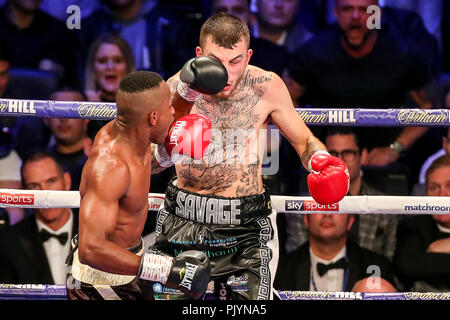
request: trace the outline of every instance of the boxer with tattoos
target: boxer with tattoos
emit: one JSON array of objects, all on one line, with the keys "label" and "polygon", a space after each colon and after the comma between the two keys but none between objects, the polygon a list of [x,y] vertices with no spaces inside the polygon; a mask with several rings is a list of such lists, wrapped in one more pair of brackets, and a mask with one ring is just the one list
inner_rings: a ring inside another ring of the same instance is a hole
[{"label": "boxer with tattoos", "polygon": [[[262,157],[266,143],[265,136],[269,121],[273,122],[287,138],[300,156],[304,166],[309,169],[308,183],[312,196],[322,204],[338,202],[347,193],[349,182],[347,168],[341,160],[326,153],[325,147],[310,131],[294,108],[288,90],[279,76],[249,64],[252,53],[248,28],[245,22],[234,16],[220,12],[206,21],[201,28],[199,45],[196,49],[196,58],[189,60],[181,71],[167,81],[171,90],[192,104],[191,114],[201,114],[210,119],[212,127],[209,147],[204,148],[203,142],[189,144],[198,148],[202,157],[179,157],[174,161],[167,142],[154,148],[155,170],[170,166],[175,162],[177,175],[168,185],[164,204],[158,212],[154,252],[175,256],[189,250],[197,250],[205,252],[211,262],[211,278],[215,281],[217,294],[222,293],[219,298],[242,299],[273,299],[273,280],[278,260],[278,243],[276,225],[276,214],[271,205],[269,191],[262,181]],[[202,75],[212,71],[202,63],[205,58],[219,61],[227,71],[226,86],[217,94],[209,94],[203,87],[212,83]],[[177,137],[171,137],[169,132],[169,141],[177,141]],[[223,296],[224,288],[228,293]],[[184,132],[183,137],[190,136]]]}]

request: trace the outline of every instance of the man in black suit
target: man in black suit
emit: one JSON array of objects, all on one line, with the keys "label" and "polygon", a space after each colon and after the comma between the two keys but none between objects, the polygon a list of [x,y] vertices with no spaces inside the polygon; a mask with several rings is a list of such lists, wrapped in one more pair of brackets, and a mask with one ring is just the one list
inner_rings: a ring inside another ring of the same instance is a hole
[{"label": "man in black suit", "polygon": [[351,291],[357,281],[373,276],[382,278],[394,284],[394,277],[392,268],[388,259],[371,251],[360,247],[347,239],[347,234],[353,224],[354,216],[347,214],[310,214],[304,216],[304,222],[309,231],[309,241],[290,254],[281,255],[274,285],[277,290],[326,291]]},{"label": "man in black suit", "polygon": [[[432,291],[441,292],[450,290],[450,215],[440,214],[436,210],[434,215],[422,215],[406,217],[399,222],[397,232],[397,244],[394,259],[394,264],[401,280],[404,284],[407,291],[428,292]],[[426,175],[426,196],[450,196],[450,153],[435,160],[428,169]]]},{"label": "man in black suit", "polygon": [[[0,283],[35,284],[65,284],[67,271],[65,261],[70,249],[70,239],[78,230],[78,216],[68,208],[54,208],[50,209],[37,209],[20,222],[0,232]],[[45,152],[36,152],[25,159],[21,169],[23,188],[31,190],[70,190],[71,184],[70,174],[66,173],[51,155]]]},{"label": "man in black suit", "polygon": [[[347,196],[374,195],[383,195],[383,192],[374,188],[363,175],[363,164],[367,162],[368,151],[354,129],[350,127],[331,127],[327,129],[324,140],[323,140],[328,151],[332,155],[341,158],[347,166],[350,177],[350,186]],[[354,215],[354,221],[348,235],[350,239],[362,247],[385,256],[391,260],[394,254],[396,239],[396,227],[401,217],[399,215],[385,214],[364,214],[360,215]],[[285,247],[287,252],[292,252],[302,244],[308,240],[308,233],[304,224],[302,216],[291,214],[284,217],[287,224],[286,230],[287,236]]]}]

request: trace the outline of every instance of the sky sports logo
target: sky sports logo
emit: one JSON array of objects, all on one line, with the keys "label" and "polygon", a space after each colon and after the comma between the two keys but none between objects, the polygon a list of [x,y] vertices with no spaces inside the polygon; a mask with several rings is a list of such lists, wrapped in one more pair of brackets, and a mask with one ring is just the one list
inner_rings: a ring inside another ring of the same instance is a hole
[{"label": "sky sports logo", "polygon": [[34,195],[32,194],[16,194],[4,193],[0,193],[0,203],[4,204],[15,205],[33,205],[34,203]]},{"label": "sky sports logo", "polygon": [[285,203],[285,211],[339,211],[339,203],[336,203],[327,205],[323,205],[316,202],[312,200],[286,200]]}]

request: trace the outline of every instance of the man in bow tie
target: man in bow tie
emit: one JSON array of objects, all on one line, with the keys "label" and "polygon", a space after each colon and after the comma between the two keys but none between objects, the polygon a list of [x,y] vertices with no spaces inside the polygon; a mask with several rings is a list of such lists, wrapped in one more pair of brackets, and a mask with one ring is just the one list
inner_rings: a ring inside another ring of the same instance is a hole
[{"label": "man in bow tie", "polygon": [[[304,216],[304,222],[309,232],[309,241],[290,254],[280,256],[279,268],[276,275],[274,287],[279,290],[324,291],[351,291],[356,282],[365,278],[375,277],[380,277],[394,284],[394,276],[392,267],[389,260],[385,257],[363,248],[348,239],[348,232],[351,228],[354,221],[354,216],[350,214],[309,214]],[[377,283],[374,278],[372,290],[376,290]]]},{"label": "man in bow tie", "polygon": [[[78,225],[78,215],[68,208],[52,208],[50,209],[36,209],[23,220],[7,229],[0,234],[0,283],[35,284],[66,284],[67,267],[65,261],[70,249],[70,238],[77,233]],[[68,191],[71,187],[71,179],[69,173],[63,171],[61,166],[52,155],[46,152],[36,152],[24,160],[21,170],[23,188],[31,190],[53,190]]]}]

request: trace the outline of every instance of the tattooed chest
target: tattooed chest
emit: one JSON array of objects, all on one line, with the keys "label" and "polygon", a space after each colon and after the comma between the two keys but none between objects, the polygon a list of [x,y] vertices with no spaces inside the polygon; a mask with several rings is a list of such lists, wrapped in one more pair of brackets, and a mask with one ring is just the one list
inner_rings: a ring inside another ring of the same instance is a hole
[{"label": "tattooed chest", "polygon": [[197,112],[207,115],[211,119],[212,125],[212,133],[211,142],[203,159],[197,162],[186,158],[181,164],[177,165],[177,175],[180,182],[186,187],[201,191],[205,191],[219,194],[223,192],[230,191],[236,195],[242,195],[253,194],[259,191],[262,183],[260,178],[259,141],[259,130],[267,117],[258,108],[258,104],[263,95],[263,89],[253,87],[249,88],[243,87],[241,91],[229,99],[222,99],[215,97],[209,97],[196,102]]}]

